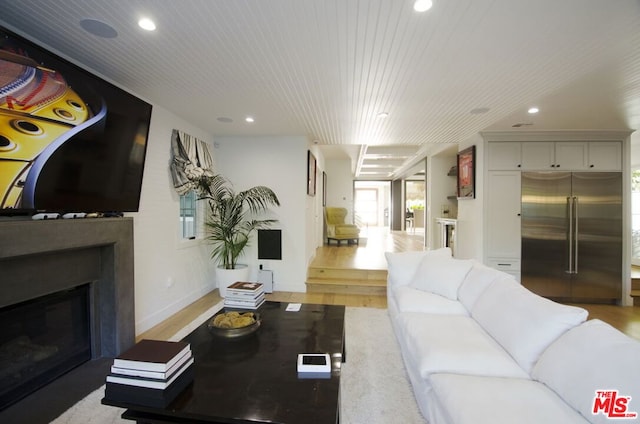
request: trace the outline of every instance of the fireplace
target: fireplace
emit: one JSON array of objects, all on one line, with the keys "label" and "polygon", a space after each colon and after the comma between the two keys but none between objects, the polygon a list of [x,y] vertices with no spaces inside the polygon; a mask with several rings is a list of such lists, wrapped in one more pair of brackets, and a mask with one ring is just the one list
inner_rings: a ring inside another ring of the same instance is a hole
[{"label": "fireplace", "polygon": [[[85,346],[63,355],[76,357],[74,365],[62,364],[47,380],[82,362],[114,357],[135,343],[133,267],[133,218],[80,219],[37,221],[13,218],[0,221],[0,346],[9,343],[9,349],[31,349],[31,355],[50,359],[58,348],[53,342],[54,336],[42,336],[39,326],[54,324],[67,327],[80,321],[85,323],[70,331],[64,337]],[[0,393],[23,390],[15,380],[9,387],[0,386]],[[24,309],[23,318],[15,318],[14,312]],[[49,304],[47,317],[43,304]],[[16,335],[20,331],[27,334]]]},{"label": "fireplace", "polygon": [[4,408],[57,378],[79,365],[91,359],[89,303],[89,285],[85,284],[68,290],[61,291],[0,309],[0,322],[4,323],[0,336],[0,410]]}]

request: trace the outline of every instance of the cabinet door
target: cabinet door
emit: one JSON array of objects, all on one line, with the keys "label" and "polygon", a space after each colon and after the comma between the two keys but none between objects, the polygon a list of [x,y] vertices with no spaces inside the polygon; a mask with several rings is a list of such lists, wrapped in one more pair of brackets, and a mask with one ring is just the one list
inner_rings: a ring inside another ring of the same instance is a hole
[{"label": "cabinet door", "polygon": [[596,171],[622,171],[622,146],[620,142],[588,142],[588,169]]},{"label": "cabinet door", "polygon": [[562,171],[579,171],[588,169],[588,143],[584,142],[555,142],[555,169]]},{"label": "cabinet door", "polygon": [[520,258],[521,234],[520,223],[521,201],[521,173],[513,171],[491,171],[488,176],[487,193],[487,257]]},{"label": "cabinet door", "polygon": [[488,166],[488,170],[519,170],[521,166],[521,142],[492,142],[488,144],[488,158],[489,162]]},{"label": "cabinet door", "polygon": [[522,170],[555,170],[555,165],[554,142],[521,142],[522,153]]}]

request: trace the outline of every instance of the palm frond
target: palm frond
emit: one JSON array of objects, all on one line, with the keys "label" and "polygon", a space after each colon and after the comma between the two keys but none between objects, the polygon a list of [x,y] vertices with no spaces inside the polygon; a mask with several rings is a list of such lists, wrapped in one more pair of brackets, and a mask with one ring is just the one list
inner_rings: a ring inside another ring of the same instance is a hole
[{"label": "palm frond", "polygon": [[251,234],[256,230],[268,228],[278,220],[272,219],[256,219],[252,216],[268,211],[270,206],[279,206],[280,202],[276,195],[270,188],[263,186],[258,186],[236,193],[225,178],[219,174],[211,176],[202,176],[195,182],[199,200],[206,200],[209,214],[205,222],[207,233],[207,239],[213,246],[211,253],[212,258],[219,261],[226,268],[235,268],[238,258],[249,244]]}]

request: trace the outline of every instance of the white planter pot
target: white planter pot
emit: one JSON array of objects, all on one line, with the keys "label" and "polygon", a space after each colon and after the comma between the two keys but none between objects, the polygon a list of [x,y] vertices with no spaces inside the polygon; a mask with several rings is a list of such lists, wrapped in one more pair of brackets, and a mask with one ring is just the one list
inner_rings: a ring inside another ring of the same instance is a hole
[{"label": "white planter pot", "polygon": [[228,286],[238,281],[248,281],[250,268],[249,270],[248,265],[241,264],[237,264],[235,269],[227,269],[219,267],[216,268],[216,281],[219,291],[220,296],[223,298],[226,296],[226,290]]}]

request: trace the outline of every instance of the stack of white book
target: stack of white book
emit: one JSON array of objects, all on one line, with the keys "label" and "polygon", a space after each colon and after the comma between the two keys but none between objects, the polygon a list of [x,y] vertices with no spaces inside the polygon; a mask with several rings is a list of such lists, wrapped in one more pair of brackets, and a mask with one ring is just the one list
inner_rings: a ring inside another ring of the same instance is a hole
[{"label": "stack of white book", "polygon": [[193,379],[193,366],[194,361],[189,343],[183,342],[176,342],[152,340],[145,339],[114,359],[110,374],[106,377],[105,398],[113,402],[121,402],[139,404],[150,406],[164,406],[171,402]]},{"label": "stack of white book", "polygon": [[227,287],[224,303],[225,307],[232,308],[256,310],[265,302],[265,293],[263,285],[261,283],[253,282],[237,282]]}]

